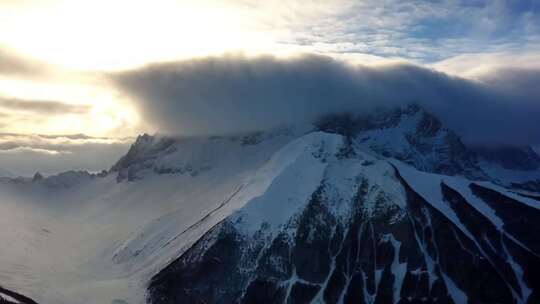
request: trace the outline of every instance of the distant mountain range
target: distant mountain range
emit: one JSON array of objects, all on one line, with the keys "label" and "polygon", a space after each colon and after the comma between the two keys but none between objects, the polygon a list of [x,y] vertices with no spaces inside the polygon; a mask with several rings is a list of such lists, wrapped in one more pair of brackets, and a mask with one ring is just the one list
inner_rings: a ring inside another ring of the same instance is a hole
[{"label": "distant mountain range", "polygon": [[13,177],[16,176],[7,170],[0,168],[0,177]]}]

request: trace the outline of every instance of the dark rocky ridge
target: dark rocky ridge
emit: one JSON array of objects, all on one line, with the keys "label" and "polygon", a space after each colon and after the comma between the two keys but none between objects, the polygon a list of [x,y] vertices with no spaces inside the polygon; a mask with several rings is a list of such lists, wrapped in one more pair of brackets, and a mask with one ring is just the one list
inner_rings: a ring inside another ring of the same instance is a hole
[{"label": "dark rocky ridge", "polygon": [[[331,194],[337,186],[324,180],[312,195],[308,204],[277,232],[269,233],[264,225],[252,237],[239,231],[233,219],[227,219],[213,228],[188,251],[153,278],[149,288],[149,302],[162,304],[175,303],[448,303],[462,303],[465,296],[469,303],[535,303],[539,300],[538,269],[540,265],[534,223],[540,215],[540,211],[490,189],[471,183],[470,188],[477,197],[487,203],[504,220],[506,231],[501,231],[457,191],[444,183],[439,186],[446,204],[454,211],[465,228],[458,226],[409,186],[396,168],[389,180],[399,184],[405,193],[405,202],[391,201],[385,189],[377,189],[369,177],[359,175],[354,188],[356,193],[350,201],[350,217],[338,217],[332,210],[336,204]],[[358,155],[340,156],[338,161],[352,163],[362,161],[364,166],[372,166]],[[368,198],[376,189],[380,191],[376,198]],[[368,211],[368,205],[373,205],[372,212]]]},{"label": "dark rocky ridge", "polygon": [[172,146],[176,142],[173,138],[157,136],[151,136],[147,134],[142,135],[137,137],[135,143],[131,146],[126,155],[125,155],[115,164],[111,167],[110,172],[118,172],[117,179],[118,181],[122,181],[126,179],[130,181],[135,180],[137,171],[143,169],[152,167],[152,161],[157,157],[158,153],[165,151]]},{"label": "dark rocky ridge", "polygon": [[[361,181],[356,195],[354,213],[346,223],[336,219],[328,209],[331,204],[325,200],[323,184],[312,196],[311,201],[303,212],[290,223],[295,231],[294,238],[283,232],[270,239],[247,239],[236,231],[233,224],[227,220],[214,228],[184,255],[154,277],[149,289],[151,303],[308,303],[317,297],[328,303],[368,303],[393,303],[395,275],[392,271],[393,263],[405,264],[406,271],[398,291],[399,303],[454,303],[444,276],[448,276],[467,296],[470,303],[517,303],[515,298],[524,293],[506,255],[512,255],[523,268],[526,283],[533,290],[526,303],[537,303],[540,290],[538,278],[540,261],[534,240],[537,233],[533,223],[540,212],[486,188],[472,184],[471,189],[501,214],[507,214],[507,208],[514,208],[513,214],[508,214],[509,232],[532,251],[526,250],[499,231],[482,215],[473,209],[459,193],[445,184],[440,185],[446,201],[456,212],[465,226],[475,236],[473,241],[444,216],[410,188],[405,180],[399,178],[407,197],[406,214],[398,222],[389,223],[401,211],[397,206],[381,209],[380,213],[373,216],[366,215],[362,208],[368,189],[367,181]],[[511,224],[522,217],[530,217],[530,222]],[[315,231],[315,237],[308,240],[311,231]],[[291,285],[291,279],[295,276],[299,278]],[[399,242],[400,246],[394,246],[393,242]]]}]

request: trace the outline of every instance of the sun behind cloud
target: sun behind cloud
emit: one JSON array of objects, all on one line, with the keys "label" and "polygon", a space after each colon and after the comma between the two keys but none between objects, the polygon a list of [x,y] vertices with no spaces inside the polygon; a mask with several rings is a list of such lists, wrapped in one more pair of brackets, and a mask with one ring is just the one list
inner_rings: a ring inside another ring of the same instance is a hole
[{"label": "sun behind cloud", "polygon": [[[0,98],[1,132],[37,133],[41,132],[53,134],[84,133],[99,136],[131,136],[140,132],[153,132],[143,113],[139,113],[132,99],[137,97],[123,95],[118,88],[107,82],[107,75],[137,70],[155,63],[188,61],[233,54],[254,58],[263,55],[281,58],[293,58],[305,54],[325,55],[353,64],[372,65],[405,62],[433,68],[457,75],[479,79],[478,71],[492,71],[494,65],[516,56],[527,60],[512,59],[511,63],[531,65],[533,57],[537,67],[540,44],[540,21],[538,8],[531,4],[515,5],[511,2],[499,1],[471,3],[455,1],[402,1],[392,0],[381,3],[377,0],[353,1],[338,0],[308,1],[202,0],[198,1],[176,0],[137,1],[121,0],[70,0],[18,1],[0,1]],[[86,106],[88,110],[76,112],[44,111],[45,106],[52,105]],[[13,107],[15,99],[20,106]]]},{"label": "sun behind cloud", "polygon": [[94,136],[129,136],[138,133],[139,117],[137,111],[127,97],[118,95],[114,89],[108,87],[107,83],[81,83],[66,81],[60,82],[26,79],[10,79],[0,78],[0,112],[3,116],[3,123],[0,127],[0,132],[28,134],[71,134],[82,133]]},{"label": "sun behind cloud", "polygon": [[287,47],[277,43],[279,33],[258,19],[251,6],[222,1],[170,1],[166,0],[154,1],[98,1],[49,1],[42,5],[13,8],[16,12],[5,10],[0,11],[0,27],[10,30],[0,32],[0,42],[25,55],[67,68],[82,70],[114,70],[132,67],[150,62],[209,55],[232,51],[255,52],[259,51],[284,52]]}]

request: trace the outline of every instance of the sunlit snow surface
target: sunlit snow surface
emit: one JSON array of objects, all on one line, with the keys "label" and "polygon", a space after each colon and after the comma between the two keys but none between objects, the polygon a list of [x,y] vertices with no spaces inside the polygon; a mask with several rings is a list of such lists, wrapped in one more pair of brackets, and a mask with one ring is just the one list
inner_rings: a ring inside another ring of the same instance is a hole
[{"label": "sunlit snow surface", "polygon": [[[255,174],[277,150],[297,136],[294,132],[273,136],[255,144],[244,144],[239,140],[220,138],[193,140],[187,145],[180,146],[176,155],[168,155],[176,164],[183,162],[203,166],[192,161],[211,163],[212,167],[205,166],[205,171],[198,174],[149,174],[134,182],[117,182],[114,174],[101,178],[92,178],[67,188],[47,185],[46,181],[18,184],[5,182],[0,184],[0,240],[2,247],[0,258],[0,281],[3,285],[26,295],[41,303],[110,303],[115,300],[122,300],[128,303],[144,303],[145,285],[148,279],[178,255],[210,228],[257,193],[237,193],[254,175],[258,177],[249,188],[257,190],[259,183],[268,183],[268,178]],[[235,194],[241,197],[232,204],[223,204]]]},{"label": "sunlit snow surface", "polygon": [[[472,195],[466,179],[421,172],[399,161],[382,158],[358,146],[359,160],[354,162],[331,162],[344,146],[344,139],[341,135],[297,130],[275,134],[247,144],[240,139],[222,138],[194,139],[179,142],[170,153],[161,156],[154,162],[164,166],[199,168],[197,172],[158,174],[149,170],[135,180],[118,182],[114,173],[102,178],[83,178],[75,183],[50,184],[46,180],[33,183],[0,182],[0,283],[41,303],[73,304],[106,303],[144,304],[146,285],[151,277],[186,250],[207,231],[227,216],[238,219],[239,227],[248,233],[257,229],[264,222],[275,227],[282,225],[296,212],[306,205],[312,192],[325,180],[335,185],[332,191],[336,197],[352,197],[352,177],[360,174],[370,180],[370,184],[384,190],[400,208],[405,208],[404,192],[393,173],[395,167],[408,184],[469,237],[473,238],[450,207],[444,203],[440,188],[441,181],[462,194],[469,203],[497,227],[503,230],[503,222],[490,207]],[[400,296],[397,292],[404,274],[404,265],[394,258],[392,272],[396,278],[394,300]],[[453,299],[459,302],[467,296],[443,273],[443,278]],[[490,187],[528,205],[536,205],[532,200],[519,196],[491,183],[483,182],[483,187]],[[401,244],[388,234],[388,240],[398,253]],[[510,260],[516,274],[520,273],[519,265]],[[335,212],[348,213],[340,206],[336,206]],[[370,205],[365,205],[366,211],[375,212]]]}]

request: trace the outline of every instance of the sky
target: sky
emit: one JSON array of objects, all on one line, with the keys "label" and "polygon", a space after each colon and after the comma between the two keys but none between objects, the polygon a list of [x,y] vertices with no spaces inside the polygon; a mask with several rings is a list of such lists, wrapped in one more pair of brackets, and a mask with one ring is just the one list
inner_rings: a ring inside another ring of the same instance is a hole
[{"label": "sky", "polygon": [[247,131],[299,120],[307,121],[327,112],[364,111],[374,106],[416,101],[432,111],[469,142],[540,146],[540,127],[535,118],[540,116],[540,0],[478,1],[422,1],[375,0],[357,1],[250,1],[168,1],[0,0],[0,170],[16,175],[30,175],[36,171],[52,174],[71,169],[105,170],[127,150],[134,137],[141,133],[212,134]]}]

